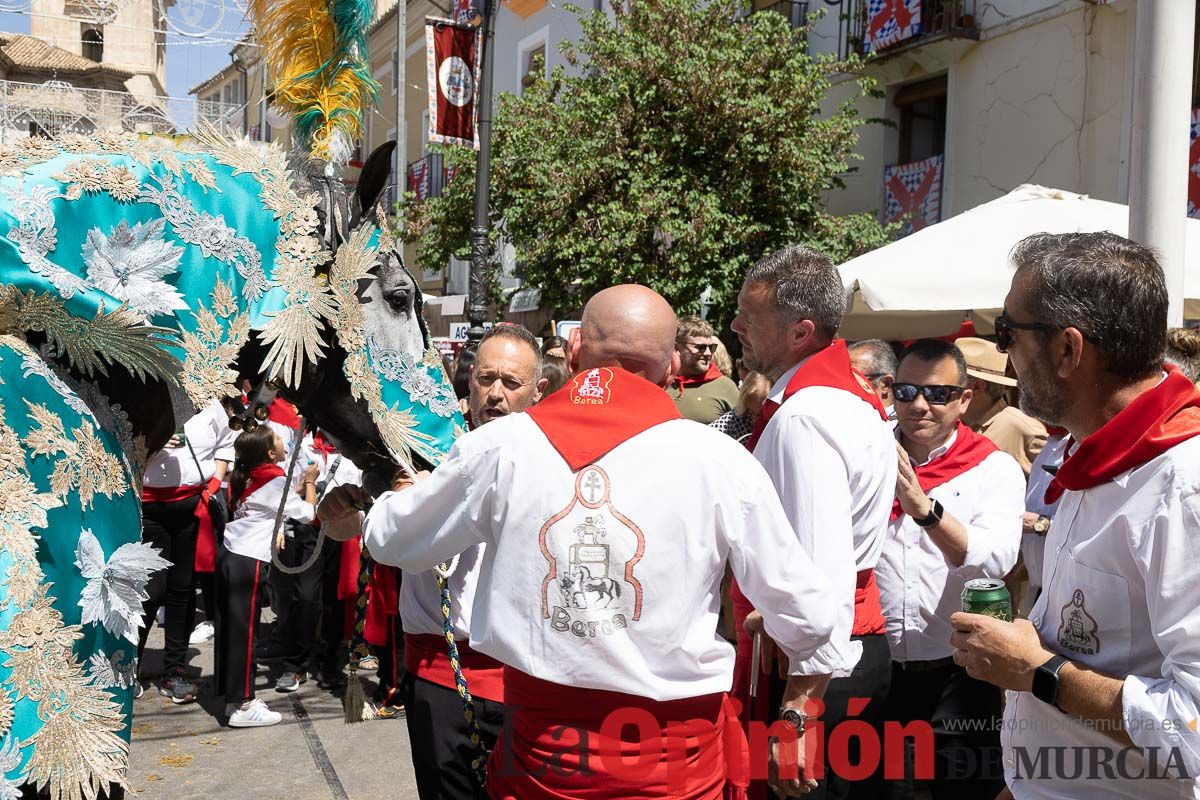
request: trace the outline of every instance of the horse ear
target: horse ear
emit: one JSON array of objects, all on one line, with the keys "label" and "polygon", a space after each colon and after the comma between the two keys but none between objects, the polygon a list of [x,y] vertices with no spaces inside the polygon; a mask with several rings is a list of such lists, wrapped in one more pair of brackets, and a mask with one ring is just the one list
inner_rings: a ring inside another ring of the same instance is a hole
[{"label": "horse ear", "polygon": [[387,141],[375,149],[367,158],[361,170],[356,190],[358,205],[356,217],[353,227],[373,208],[387,185],[392,169],[392,155],[396,147],[396,141]]}]

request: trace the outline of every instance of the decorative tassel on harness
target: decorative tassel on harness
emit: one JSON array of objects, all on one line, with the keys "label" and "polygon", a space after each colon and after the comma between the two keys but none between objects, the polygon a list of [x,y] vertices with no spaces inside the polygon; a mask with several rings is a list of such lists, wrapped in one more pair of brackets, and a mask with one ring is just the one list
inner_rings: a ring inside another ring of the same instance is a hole
[{"label": "decorative tassel on harness", "polygon": [[373,565],[373,562],[365,546],[361,549],[354,615],[354,624],[350,646],[347,687],[343,699],[344,720],[347,725],[371,720],[376,718],[375,710],[366,698],[357,671],[367,659],[372,658],[365,637],[368,597],[368,585]]}]

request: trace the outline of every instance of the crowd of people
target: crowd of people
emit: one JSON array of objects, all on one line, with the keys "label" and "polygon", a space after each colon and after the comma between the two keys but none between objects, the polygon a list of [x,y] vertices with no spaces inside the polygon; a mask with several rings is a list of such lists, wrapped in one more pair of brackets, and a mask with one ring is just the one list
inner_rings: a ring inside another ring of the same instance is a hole
[{"label": "crowd of people", "polygon": [[[1013,250],[1015,276],[993,336],[847,343],[837,337],[846,305],[839,275],[828,257],[797,245],[765,257],[745,274],[728,340],[742,352],[735,362],[708,321],[676,312],[653,290],[625,284],[594,295],[569,341],[502,323],[448,365],[469,429],[437,470],[412,476],[398,470],[391,490],[373,501],[361,492],[359,471],[282,400],[247,397],[204,409],[148,464],[143,533],[174,565],[150,584],[141,644],[161,607],[166,651],[158,690],[178,704],[197,698],[186,664],[188,644],[215,634],[215,683],[231,727],[271,726],[281,719],[254,691],[257,662],[274,665],[275,691],[292,692],[312,676],[323,690],[344,691],[347,652],[378,675],[377,714],[406,717],[420,798],[747,797],[913,798],[920,783],[937,798],[1200,797],[1200,581],[1192,566],[1200,551],[1200,333],[1168,328],[1164,276],[1150,250],[1109,233],[1030,236]],[[965,585],[981,578],[1008,587],[1016,620],[963,612]],[[271,567],[273,519],[282,503],[288,522],[276,545],[285,568]],[[296,446],[302,453],[291,485],[280,464]],[[276,617],[269,637],[258,626],[266,602]],[[195,625],[197,593],[214,628]],[[352,614],[365,592],[365,620]]]}]

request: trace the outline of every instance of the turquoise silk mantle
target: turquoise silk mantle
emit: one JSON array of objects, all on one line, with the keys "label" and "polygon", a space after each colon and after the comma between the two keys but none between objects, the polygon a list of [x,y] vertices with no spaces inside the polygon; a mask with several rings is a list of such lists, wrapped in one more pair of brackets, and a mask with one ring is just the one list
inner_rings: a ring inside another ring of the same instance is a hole
[{"label": "turquoise silk mantle", "polygon": [[[322,331],[331,326],[347,356],[343,370],[356,397],[363,400],[395,460],[440,463],[464,426],[451,388],[422,323],[423,354],[379,350],[368,332],[358,284],[371,277],[378,251],[395,246],[375,225],[363,224],[332,254],[318,239],[317,194],[301,194],[284,154],[278,148],[202,135],[186,145],[132,136],[99,134],[25,141],[0,152],[0,800],[7,800],[23,782],[49,788],[53,798],[90,798],[109,783],[123,783],[127,762],[140,604],[149,575],[166,564],[153,549],[141,544],[138,488],[146,454],[120,409],[112,407],[88,379],[118,363],[140,379],[159,378],[177,386],[195,408],[236,392],[233,364],[253,329],[270,348],[260,372],[296,387],[306,364],[317,364],[326,354]],[[32,332],[46,341],[39,353],[25,340]]]}]

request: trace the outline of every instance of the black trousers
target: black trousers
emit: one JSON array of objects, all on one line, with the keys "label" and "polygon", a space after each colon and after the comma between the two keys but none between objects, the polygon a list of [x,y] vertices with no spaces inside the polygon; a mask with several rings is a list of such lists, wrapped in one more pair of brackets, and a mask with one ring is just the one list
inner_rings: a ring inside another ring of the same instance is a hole
[{"label": "black trousers", "polygon": [[[322,589],[322,560],[319,556],[317,560],[308,570],[295,574],[288,574],[278,569],[272,569],[269,580],[272,587],[272,607],[277,617],[271,638],[271,652],[285,654],[281,665],[285,672],[317,672],[314,661],[317,632],[321,619]],[[280,553],[280,561],[290,567],[296,567],[304,563],[315,551],[318,535],[317,529],[310,525],[289,521],[287,525],[289,534],[285,549]]]},{"label": "black trousers", "polygon": [[[475,800],[488,797],[477,781],[471,765],[478,754],[469,737],[469,729],[463,711],[462,701],[457,691],[440,686],[405,673],[402,680],[402,693],[405,699],[406,716],[419,800]],[[504,705],[475,696],[473,702],[482,740],[488,752],[494,748],[503,725]]]},{"label": "black trousers", "polygon": [[[915,721],[928,721],[932,725],[934,740],[933,766],[935,775],[929,785],[934,800],[993,798],[1004,788],[1001,750],[999,738],[1002,696],[998,687],[970,678],[964,669],[951,663],[920,671],[902,668],[898,662],[893,665],[891,686],[885,711],[886,719],[904,724]],[[906,740],[905,779],[886,781],[884,796],[892,800],[910,800],[914,796],[913,749],[912,740]]]},{"label": "black trousers", "polygon": [[404,638],[400,615],[389,616],[388,642],[382,646],[371,646],[379,662],[377,677],[379,682],[378,701],[383,704],[392,705],[405,705],[404,701],[403,680],[406,675],[404,668]]},{"label": "black trousers", "polygon": [[194,624],[196,576],[194,565],[198,523],[194,515],[200,497],[196,496],[180,501],[165,503],[144,503],[143,508],[143,541],[156,547],[171,564],[170,568],[154,573],[146,587],[148,597],[143,606],[143,624],[139,635],[138,658],[141,663],[147,637],[160,607],[165,607],[164,632],[164,674],[179,673],[185,671],[190,635]]},{"label": "black trousers", "polygon": [[327,538],[322,545],[322,555],[318,563],[321,575],[320,620],[314,645],[313,661],[317,672],[326,679],[338,679],[346,651],[344,646],[346,621],[345,602],[338,599],[338,588],[341,560],[342,543]]},{"label": "black trousers", "polygon": [[226,702],[240,704],[255,697],[254,682],[256,667],[253,656],[254,635],[259,615],[259,587],[266,579],[267,565],[256,559],[231,552],[223,546],[218,551],[216,562],[216,605],[214,651],[216,694],[224,696]]},{"label": "black trousers", "polygon": [[[831,680],[824,696],[825,709],[822,716],[825,754],[824,775],[817,788],[807,796],[816,800],[876,800],[879,796],[882,778],[881,764],[868,779],[851,781],[836,772],[836,766],[847,764],[857,766],[861,764],[860,738],[840,736],[833,740],[833,746],[849,753],[831,760],[831,736],[838,725],[848,719],[865,720],[878,734],[878,741],[882,742],[885,706],[892,678],[892,664],[889,646],[885,634],[851,637],[863,646],[861,659],[849,676]],[[868,701],[865,708],[853,715],[848,714],[850,701],[854,700],[856,709],[864,699]]]}]

